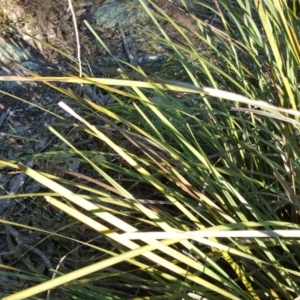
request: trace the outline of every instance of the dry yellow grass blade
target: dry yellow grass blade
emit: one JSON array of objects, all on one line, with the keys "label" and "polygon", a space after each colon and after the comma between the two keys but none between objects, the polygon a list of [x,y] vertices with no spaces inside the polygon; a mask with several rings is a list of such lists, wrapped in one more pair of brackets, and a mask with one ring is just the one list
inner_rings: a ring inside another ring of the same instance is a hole
[{"label": "dry yellow grass blade", "polygon": [[238,94],[221,90],[205,87],[198,87],[192,84],[184,82],[169,80],[153,79],[149,79],[151,82],[132,80],[101,78],[92,78],[90,77],[82,78],[74,76],[70,77],[38,77],[0,76],[0,81],[30,81],[53,82],[59,82],[83,84],[88,84],[103,85],[100,87],[111,86],[132,87],[141,88],[158,89],[181,92],[188,93],[205,94],[214,97],[258,107],[264,110],[277,114],[284,113],[300,117],[300,111],[278,107],[270,104],[262,100],[251,99]]}]

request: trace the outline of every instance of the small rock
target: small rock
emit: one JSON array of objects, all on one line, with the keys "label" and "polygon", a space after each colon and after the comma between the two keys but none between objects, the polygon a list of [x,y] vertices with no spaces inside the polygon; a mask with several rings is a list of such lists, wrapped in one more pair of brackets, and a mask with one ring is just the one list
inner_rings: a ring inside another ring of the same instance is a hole
[{"label": "small rock", "polygon": [[94,13],[92,18],[98,26],[105,28],[113,28],[117,26],[120,26],[125,28],[133,24],[143,24],[149,20],[149,15],[141,9],[141,10],[134,7],[135,6],[141,7],[139,0],[127,0],[128,3],[132,3],[132,6],[128,4],[122,3],[118,1],[113,2],[110,0],[106,0]]},{"label": "small rock", "polygon": [[157,53],[159,54],[147,54],[139,56],[137,59],[138,64],[142,66],[146,66],[151,69],[155,69],[160,67],[164,64],[165,60],[165,56],[163,54]]},{"label": "small rock", "polygon": [[17,43],[4,41],[4,39],[0,37],[0,63],[7,64],[13,61],[13,62],[17,62],[19,63],[30,58],[30,54],[25,50],[20,47]]}]

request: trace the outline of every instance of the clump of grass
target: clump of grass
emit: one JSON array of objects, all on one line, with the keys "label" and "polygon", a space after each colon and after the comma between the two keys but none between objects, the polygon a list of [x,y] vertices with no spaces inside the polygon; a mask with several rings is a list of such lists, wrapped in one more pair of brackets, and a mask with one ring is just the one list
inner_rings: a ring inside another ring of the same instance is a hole
[{"label": "clump of grass", "polygon": [[[300,61],[296,15],[294,9],[289,8],[286,1],[237,1],[235,8],[226,0],[216,2],[216,7],[210,8],[222,22],[222,29],[214,27],[189,14],[198,23],[199,31],[189,33],[207,46],[209,55],[202,55],[176,22],[157,6],[155,14],[141,1],[142,7],[148,12],[160,33],[145,33],[173,49],[176,65],[168,64],[190,82],[171,81],[160,72],[161,79],[149,78],[141,69],[130,66],[146,80],[132,80],[128,71],[119,73],[125,79],[94,78],[86,75],[82,78],[31,78],[47,82],[54,80],[96,85],[105,90],[116,101],[111,106],[101,106],[83,98],[75,97],[83,106],[79,112],[63,103],[59,105],[74,118],[74,129],[92,137],[99,150],[82,150],[56,128],[55,124],[47,128],[59,138],[78,161],[85,162],[90,174],[68,173],[69,178],[56,177],[22,165],[8,164],[18,168],[53,192],[45,198],[53,206],[92,229],[101,237],[101,242],[77,240],[89,249],[96,249],[100,260],[64,274],[57,272],[54,280],[43,278],[44,282],[3,299],[24,299],[54,288],[59,288],[69,296],[85,299],[129,299],[183,299],[204,297],[208,299],[294,299],[299,296],[299,194],[299,95],[297,74]],[[157,21],[160,17],[171,24],[185,41],[185,46],[171,40]],[[203,2],[194,1],[200,8]]]}]

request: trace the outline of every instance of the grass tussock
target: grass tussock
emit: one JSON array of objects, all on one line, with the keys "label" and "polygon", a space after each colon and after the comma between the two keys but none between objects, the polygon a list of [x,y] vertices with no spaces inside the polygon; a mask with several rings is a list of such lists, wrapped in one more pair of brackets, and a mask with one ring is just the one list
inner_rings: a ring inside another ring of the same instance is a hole
[{"label": "grass tussock", "polygon": [[[46,238],[55,239],[68,245],[67,254],[58,252],[53,260],[57,267],[50,276],[37,277],[33,269],[19,274],[10,268],[4,271],[10,277],[21,277],[32,286],[2,299],[36,299],[36,295],[47,292],[60,298],[98,299],[295,299],[300,295],[299,206],[299,126],[300,122],[298,76],[300,56],[297,9],[298,1],[236,1],[235,6],[229,1],[215,1],[213,7],[194,0],[192,5],[214,13],[220,22],[218,28],[200,19],[191,12],[187,15],[197,23],[198,31],[186,32],[159,7],[152,3],[152,10],[141,0],[142,9],[148,12],[158,31],[143,33],[172,50],[173,55],[157,73],[155,77],[140,68],[115,60],[121,70],[118,78],[95,78],[86,72],[82,77],[40,78],[36,76],[23,80],[54,81],[93,84],[104,90],[107,96],[114,100],[111,105],[100,105],[60,88],[60,92],[74,99],[74,107],[61,102],[59,107],[73,117],[64,130],[57,124],[47,125],[50,132],[65,145],[65,149],[55,149],[55,155],[63,154],[64,161],[78,162],[82,167],[77,171],[63,170],[59,173],[45,171],[19,163],[1,161],[2,168],[21,169],[26,175],[48,189],[43,195],[64,221],[56,231],[47,233]],[[179,43],[170,38],[159,23],[160,19],[171,24],[184,42]],[[83,262],[72,266],[69,261],[61,271],[59,262],[65,254]],[[90,137],[90,148],[76,145],[73,135]],[[39,164],[53,156],[53,151],[34,156],[35,163]],[[86,238],[81,232],[92,232],[90,239]],[[103,45],[101,38],[95,35],[95,39]],[[197,51],[200,43],[205,52]]]}]

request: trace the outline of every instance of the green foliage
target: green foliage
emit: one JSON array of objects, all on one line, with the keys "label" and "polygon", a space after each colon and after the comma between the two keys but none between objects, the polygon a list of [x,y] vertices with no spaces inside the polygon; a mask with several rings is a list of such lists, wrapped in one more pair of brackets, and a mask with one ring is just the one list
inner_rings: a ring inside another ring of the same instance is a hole
[{"label": "green foliage", "polygon": [[[299,109],[298,68],[300,61],[296,7],[289,8],[286,1],[236,1],[234,8],[230,1],[222,0],[213,11],[221,21],[219,29],[189,13],[189,17],[194,18],[199,30],[195,32],[184,29],[153,3],[155,14],[141,1],[142,6],[150,15],[161,34],[145,32],[150,38],[154,38],[170,48],[175,54],[158,73],[163,80],[148,77],[141,69],[131,66],[134,71],[147,78],[140,80],[131,79],[132,72],[127,70],[122,73],[123,79],[93,78],[86,74],[83,78],[72,77],[55,79],[61,81],[98,85],[116,101],[109,106],[100,106],[86,99],[75,98],[83,105],[79,113],[64,104],[60,106],[76,119],[72,130],[92,137],[99,150],[82,150],[75,146],[72,140],[53,126],[48,129],[68,146],[68,157],[86,163],[92,176],[84,175],[86,184],[75,180],[78,174],[73,174],[74,178],[59,178],[21,165],[17,166],[30,177],[47,187],[52,193],[46,198],[53,206],[97,232],[101,236],[102,244],[77,240],[88,248],[96,249],[101,259],[62,274],[57,272],[57,277],[3,299],[27,299],[50,289],[59,288],[71,297],[79,299],[186,299],[193,297],[212,299],[294,299],[300,294],[299,207]],[[171,24],[185,42],[181,43],[172,41],[159,23],[160,18]],[[199,1],[192,1],[194,8],[213,10]],[[186,81],[178,81],[178,77],[170,78],[169,74],[179,74]],[[200,43],[206,51],[198,52],[196,41]],[[48,82],[56,78],[35,78]],[[158,232],[166,233],[160,239]],[[74,194],[71,187],[80,191]],[[264,236],[257,235],[264,230]]]}]

